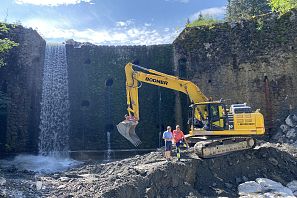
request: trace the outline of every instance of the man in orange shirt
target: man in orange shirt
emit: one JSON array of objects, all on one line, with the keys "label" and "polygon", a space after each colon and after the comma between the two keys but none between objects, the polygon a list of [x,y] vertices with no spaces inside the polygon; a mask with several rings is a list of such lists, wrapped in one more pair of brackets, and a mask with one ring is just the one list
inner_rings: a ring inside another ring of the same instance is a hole
[{"label": "man in orange shirt", "polygon": [[188,148],[189,147],[184,135],[183,131],[180,130],[180,126],[178,125],[176,125],[176,130],[173,131],[173,140],[176,146],[176,151],[178,160],[180,160],[180,146],[182,146],[185,142]]}]

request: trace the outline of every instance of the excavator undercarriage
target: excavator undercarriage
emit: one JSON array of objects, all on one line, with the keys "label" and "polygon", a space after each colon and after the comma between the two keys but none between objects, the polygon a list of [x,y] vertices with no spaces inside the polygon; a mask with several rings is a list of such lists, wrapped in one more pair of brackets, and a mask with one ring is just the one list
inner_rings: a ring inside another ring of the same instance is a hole
[{"label": "excavator undercarriage", "polygon": [[206,140],[202,140],[198,142],[194,145],[194,150],[197,155],[201,158],[210,158],[215,157],[233,152],[238,151],[254,148],[256,145],[256,139],[255,139],[251,137],[234,137],[224,138],[220,137],[222,138],[209,138]]}]

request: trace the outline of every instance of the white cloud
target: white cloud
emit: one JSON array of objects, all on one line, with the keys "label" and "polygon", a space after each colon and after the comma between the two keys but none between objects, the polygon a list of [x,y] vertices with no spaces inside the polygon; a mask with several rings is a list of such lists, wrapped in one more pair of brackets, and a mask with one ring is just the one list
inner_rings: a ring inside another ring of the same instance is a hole
[{"label": "white cloud", "polygon": [[96,44],[107,45],[146,45],[161,44],[172,43],[175,38],[180,33],[173,30],[167,29],[162,31],[158,31],[149,27],[144,26],[142,27],[128,27],[125,29],[119,29],[117,26],[113,28],[107,29],[89,29],[78,30],[70,27],[66,24],[62,23],[56,21],[35,19],[30,19],[32,20],[23,21],[23,24],[28,27],[35,29],[48,41],[64,41],[68,39],[73,39],[80,42],[88,42]]},{"label": "white cloud", "polygon": [[131,20],[121,21],[116,22],[116,27],[127,27],[133,24],[134,23],[132,19]]},{"label": "white cloud", "polygon": [[92,4],[92,0],[16,0],[14,1],[18,4],[30,4],[40,6],[56,6],[65,5],[78,4],[84,2]]},{"label": "white cloud", "polygon": [[214,7],[206,9],[201,10],[191,16],[190,19],[191,21],[196,20],[199,16],[200,14],[204,16],[217,17],[219,17],[225,14],[226,12],[226,6],[221,6],[223,7]]}]

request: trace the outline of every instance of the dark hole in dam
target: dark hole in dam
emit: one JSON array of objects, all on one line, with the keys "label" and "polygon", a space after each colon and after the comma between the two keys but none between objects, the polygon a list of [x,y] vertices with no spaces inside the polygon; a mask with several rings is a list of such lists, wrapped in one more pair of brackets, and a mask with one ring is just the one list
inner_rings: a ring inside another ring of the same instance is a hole
[{"label": "dark hole in dam", "polygon": [[105,86],[109,87],[113,85],[113,79],[112,78],[108,78],[105,82]]}]

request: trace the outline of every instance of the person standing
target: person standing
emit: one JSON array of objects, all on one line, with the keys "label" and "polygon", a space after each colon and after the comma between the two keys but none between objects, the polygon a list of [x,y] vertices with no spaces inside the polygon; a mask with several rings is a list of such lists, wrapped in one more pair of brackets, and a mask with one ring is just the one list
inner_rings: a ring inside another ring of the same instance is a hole
[{"label": "person standing", "polygon": [[173,131],[173,140],[176,146],[176,150],[178,161],[180,160],[180,148],[185,142],[188,148],[188,144],[185,138],[183,131],[182,132],[179,125],[176,125],[176,130]]},{"label": "person standing", "polygon": [[171,156],[172,144],[173,135],[171,131],[172,131],[171,127],[169,126],[167,126],[167,132],[166,130],[163,134],[163,138],[165,142],[165,156],[166,160],[171,160]]}]

